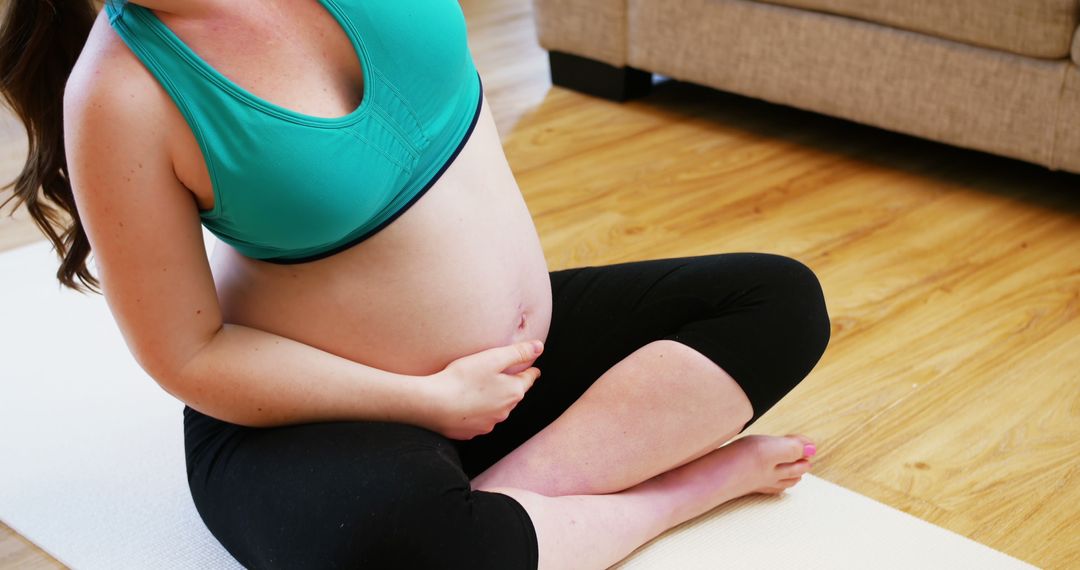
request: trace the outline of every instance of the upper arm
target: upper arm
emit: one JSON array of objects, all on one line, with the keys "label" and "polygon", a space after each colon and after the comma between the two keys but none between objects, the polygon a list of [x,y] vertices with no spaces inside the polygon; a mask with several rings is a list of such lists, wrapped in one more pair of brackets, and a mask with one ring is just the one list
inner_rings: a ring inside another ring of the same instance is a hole
[{"label": "upper arm", "polygon": [[95,65],[98,69],[78,69],[69,80],[64,99],[64,136],[69,175],[79,215],[89,240],[105,298],[128,346],[138,362],[164,389],[186,362],[222,327],[222,318],[202,236],[198,207],[192,193],[177,180],[167,148],[168,126],[161,93],[146,88],[146,84]]}]

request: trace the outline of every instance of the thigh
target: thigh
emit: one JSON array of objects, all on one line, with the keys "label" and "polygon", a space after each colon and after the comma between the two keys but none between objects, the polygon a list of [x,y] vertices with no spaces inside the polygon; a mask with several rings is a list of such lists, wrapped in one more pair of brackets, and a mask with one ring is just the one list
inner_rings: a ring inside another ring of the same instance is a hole
[{"label": "thigh", "polygon": [[533,568],[536,545],[527,513],[507,495],[472,491],[453,447],[443,436],[417,426],[388,422],[327,422],[268,428],[251,428],[225,423],[187,408],[185,412],[185,436],[190,490],[196,506],[208,529],[236,559],[249,568],[401,568]]},{"label": "thigh", "polygon": [[[822,337],[828,339],[828,323],[821,290],[814,275],[802,264],[788,257],[758,253],[726,253],[575,268],[551,272],[553,307],[551,326],[544,353],[535,361],[542,374],[519,405],[492,432],[466,441],[454,441],[467,474],[473,478],[552,422],[572,405],[603,373],[641,347],[656,340],[667,339],[685,343],[716,362],[742,386],[754,406],[754,421],[806,374],[823,351]],[[786,350],[800,353],[784,359]]]}]

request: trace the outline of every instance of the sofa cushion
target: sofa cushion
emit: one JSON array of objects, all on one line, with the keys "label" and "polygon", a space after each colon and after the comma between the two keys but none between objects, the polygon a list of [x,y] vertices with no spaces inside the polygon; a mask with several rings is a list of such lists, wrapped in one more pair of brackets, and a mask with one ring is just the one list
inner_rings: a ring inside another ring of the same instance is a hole
[{"label": "sofa cushion", "polygon": [[1080,173],[1080,130],[1074,127],[1076,117],[1080,117],[1080,68],[1074,65],[1068,70],[1062,96],[1055,147],[1053,166],[1073,172]]},{"label": "sofa cushion", "polygon": [[1080,27],[1078,27],[1075,34],[1073,42],[1072,51],[1072,57],[1073,61],[1080,65]]},{"label": "sofa cushion", "polygon": [[626,0],[537,0],[532,3],[539,44],[545,49],[565,52],[601,61],[620,68],[626,64],[626,37],[627,11]]},{"label": "sofa cushion", "polygon": [[[628,65],[678,79],[969,148],[1000,154],[1051,166],[1076,164],[1054,152],[1055,134],[1074,122],[1077,112],[1061,107],[1062,87],[1067,71],[1079,69],[1069,59],[1047,60],[987,49],[851,18],[746,0],[630,0]],[[1080,143],[1080,129],[1072,129],[1058,147],[1074,150]]]},{"label": "sofa cushion", "polygon": [[759,0],[764,2],[843,15],[985,47],[990,47],[1022,55],[1045,58],[1068,58],[1074,34],[1080,21],[1080,0]]}]

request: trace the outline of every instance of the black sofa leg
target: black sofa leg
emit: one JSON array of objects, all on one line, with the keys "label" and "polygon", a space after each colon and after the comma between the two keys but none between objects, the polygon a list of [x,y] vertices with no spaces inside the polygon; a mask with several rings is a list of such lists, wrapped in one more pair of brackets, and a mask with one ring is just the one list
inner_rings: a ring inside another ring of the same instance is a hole
[{"label": "black sofa leg", "polygon": [[549,56],[552,84],[584,93],[616,101],[622,101],[647,95],[652,87],[652,73],[629,67],[617,67],[598,61],[575,55],[557,51],[549,51]]}]

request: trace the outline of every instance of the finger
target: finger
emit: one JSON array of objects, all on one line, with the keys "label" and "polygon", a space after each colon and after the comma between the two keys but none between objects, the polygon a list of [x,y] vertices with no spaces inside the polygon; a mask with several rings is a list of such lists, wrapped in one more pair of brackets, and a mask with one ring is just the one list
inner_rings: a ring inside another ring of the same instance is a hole
[{"label": "finger", "polygon": [[514,365],[533,361],[542,351],[542,343],[538,340],[515,343],[511,345],[496,348],[488,350],[493,360],[493,367],[500,371],[504,370]]},{"label": "finger", "polygon": [[536,380],[540,375],[540,370],[534,366],[527,369],[515,375],[515,376],[523,381],[525,391],[528,391]]}]

